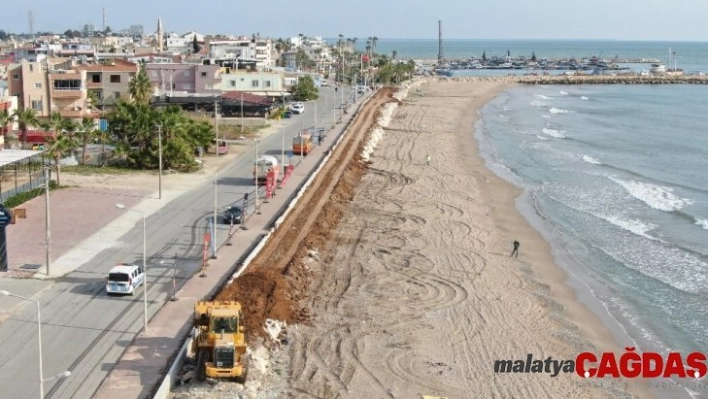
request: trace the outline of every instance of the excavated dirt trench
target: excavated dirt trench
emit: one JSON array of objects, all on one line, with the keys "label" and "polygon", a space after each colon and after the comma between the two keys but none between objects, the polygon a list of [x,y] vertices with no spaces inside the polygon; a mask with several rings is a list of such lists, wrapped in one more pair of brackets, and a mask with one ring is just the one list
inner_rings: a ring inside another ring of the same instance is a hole
[{"label": "excavated dirt trench", "polygon": [[361,178],[368,168],[361,158],[361,153],[383,105],[397,100],[391,96],[397,91],[391,86],[378,91],[352,122],[347,134],[329,160],[328,164],[306,191],[297,205],[244,273],[217,295],[217,300],[237,300],[243,305],[246,328],[251,337],[264,335],[263,327],[267,318],[282,320],[290,323],[305,323],[309,321],[309,310],[301,305],[301,301],[308,293],[310,274],[305,262],[311,251],[322,251],[350,202]]}]

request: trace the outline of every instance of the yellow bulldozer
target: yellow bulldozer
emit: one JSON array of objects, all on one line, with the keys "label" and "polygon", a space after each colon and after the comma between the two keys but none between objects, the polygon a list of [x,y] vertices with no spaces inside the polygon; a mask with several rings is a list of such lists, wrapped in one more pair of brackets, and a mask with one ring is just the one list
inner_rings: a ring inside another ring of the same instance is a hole
[{"label": "yellow bulldozer", "polygon": [[196,359],[196,377],[198,381],[204,381],[207,377],[214,378],[234,378],[237,382],[244,383],[246,379],[247,371],[246,343],[245,338],[241,305],[235,301],[197,301],[194,308],[194,324],[195,328],[192,344],[192,349]]}]

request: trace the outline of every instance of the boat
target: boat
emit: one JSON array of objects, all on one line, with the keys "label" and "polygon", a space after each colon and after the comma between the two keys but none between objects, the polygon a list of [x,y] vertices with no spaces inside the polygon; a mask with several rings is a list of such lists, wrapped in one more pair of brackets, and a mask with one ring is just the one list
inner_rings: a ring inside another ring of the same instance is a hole
[{"label": "boat", "polygon": [[675,76],[679,76],[683,75],[683,70],[678,68],[677,69],[676,53],[674,50],[673,53],[670,47],[669,49],[669,59],[668,63],[669,67],[671,65],[672,57],[673,55],[673,60],[674,64],[673,68],[670,67],[666,69],[666,74],[668,75]]},{"label": "boat", "polygon": [[652,66],[651,67],[650,72],[655,74],[659,74],[666,73],[666,66],[665,64],[655,63],[650,65]]}]

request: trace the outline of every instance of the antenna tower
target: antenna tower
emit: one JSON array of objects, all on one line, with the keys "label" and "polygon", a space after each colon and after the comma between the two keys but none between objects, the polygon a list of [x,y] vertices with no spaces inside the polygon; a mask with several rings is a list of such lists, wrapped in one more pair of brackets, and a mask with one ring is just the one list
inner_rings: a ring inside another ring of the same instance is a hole
[{"label": "antenna tower", "polygon": [[442,36],[442,22],[440,19],[438,22],[438,34],[439,38],[438,39],[439,43],[438,44],[439,48],[438,57],[438,66],[440,66],[444,61],[443,41]]},{"label": "antenna tower", "polygon": [[30,36],[32,36],[34,35],[33,24],[33,13],[30,9],[30,11],[28,11],[29,32]]},{"label": "antenna tower", "polygon": [[104,33],[106,30],[106,14],[105,7],[103,7],[102,12],[102,21],[103,25],[102,27]]}]

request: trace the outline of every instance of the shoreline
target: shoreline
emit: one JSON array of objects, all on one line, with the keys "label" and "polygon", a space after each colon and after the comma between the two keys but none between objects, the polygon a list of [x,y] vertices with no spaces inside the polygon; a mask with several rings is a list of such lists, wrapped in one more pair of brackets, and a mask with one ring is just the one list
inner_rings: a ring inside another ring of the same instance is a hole
[{"label": "shoreline", "polygon": [[[523,204],[525,193],[524,189],[498,175],[487,166],[487,162],[481,152],[477,135],[478,124],[482,119],[480,112],[487,104],[505,91],[524,84],[505,77],[500,79],[475,79],[470,82],[454,82],[459,85],[482,81],[496,81],[497,87],[476,106],[469,121],[470,145],[474,154],[471,161],[481,178],[498,190],[482,191],[485,204],[497,204],[491,206],[493,216],[498,228],[509,238],[505,241],[510,243],[517,237],[523,237],[520,252],[521,259],[528,259],[530,272],[526,277],[532,281],[548,287],[549,299],[563,306],[559,313],[571,322],[571,326],[566,325],[562,319],[555,320],[562,329],[575,326],[579,329],[579,338],[592,346],[577,348],[578,352],[585,351],[624,353],[624,348],[620,342],[620,333],[630,340],[632,339],[615,319],[616,325],[608,325],[608,318],[613,317],[608,312],[605,318],[598,313],[607,310],[588,303],[588,298],[599,306],[603,304],[590,292],[590,288],[580,281],[576,275],[559,264],[553,248],[542,232],[538,230],[523,208],[525,205],[533,208],[529,203]],[[626,390],[631,396],[656,397],[641,387],[633,387]]]}]

